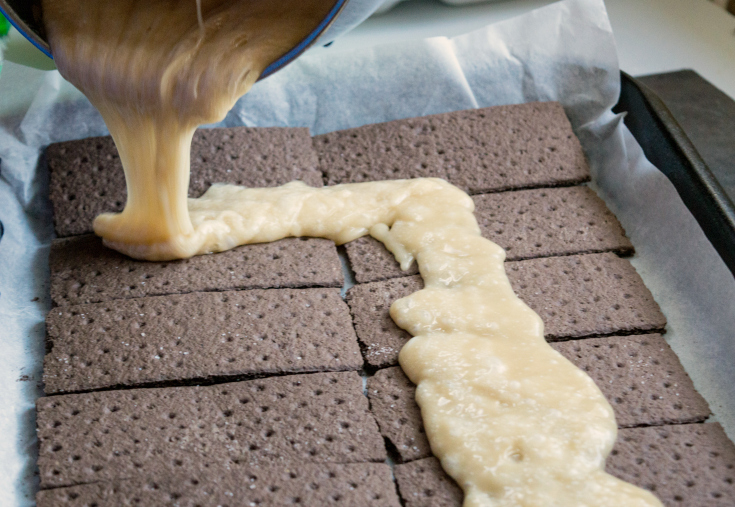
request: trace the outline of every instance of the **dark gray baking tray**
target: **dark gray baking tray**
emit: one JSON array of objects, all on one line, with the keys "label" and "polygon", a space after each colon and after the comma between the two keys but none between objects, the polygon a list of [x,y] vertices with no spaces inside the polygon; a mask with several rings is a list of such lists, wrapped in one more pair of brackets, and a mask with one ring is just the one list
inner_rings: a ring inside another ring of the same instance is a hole
[{"label": "dark gray baking tray", "polygon": [[625,124],[642,147],[647,159],[670,179],[687,207],[701,226],[705,234],[735,276],[735,206],[684,131],[659,96],[644,84],[621,71],[621,94],[618,103],[612,110],[617,113],[626,112]]}]

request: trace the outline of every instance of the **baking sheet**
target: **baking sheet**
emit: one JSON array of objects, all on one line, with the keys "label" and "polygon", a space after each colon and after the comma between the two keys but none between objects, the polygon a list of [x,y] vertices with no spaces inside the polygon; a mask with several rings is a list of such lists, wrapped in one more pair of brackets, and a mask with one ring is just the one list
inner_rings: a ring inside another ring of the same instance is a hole
[{"label": "baking sheet", "polygon": [[[321,51],[310,54],[258,84],[233,109],[218,126],[307,126],[315,134],[377,122],[468,108],[542,100],[559,100],[564,106],[591,162],[595,188],[618,216],[638,251],[632,260],[669,319],[667,338],[732,439],[735,434],[735,342],[735,281],[665,177],[646,161],[639,146],[611,109],[619,94],[619,72],[614,40],[602,0],[567,0],[457,38],[438,38],[348,52]],[[90,104],[55,72],[30,71],[7,62],[0,76],[0,218],[4,228],[0,251],[0,505],[31,505],[37,487],[34,400],[40,393],[44,335],[44,317],[50,306],[48,295],[48,247],[53,234],[47,192],[47,176],[40,152],[50,142],[108,134],[104,124]]]}]

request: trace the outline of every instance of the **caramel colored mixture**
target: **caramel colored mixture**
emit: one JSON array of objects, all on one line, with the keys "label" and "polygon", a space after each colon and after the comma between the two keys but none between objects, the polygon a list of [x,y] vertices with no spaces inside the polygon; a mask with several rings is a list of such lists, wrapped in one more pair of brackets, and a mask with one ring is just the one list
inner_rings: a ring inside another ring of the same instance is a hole
[{"label": "caramel colored mixture", "polygon": [[200,235],[191,222],[187,209],[191,139],[197,126],[222,120],[238,99],[249,90],[267,66],[299,43],[320,23],[335,4],[335,0],[298,0],[290,1],[252,0],[42,0],[44,20],[56,65],[63,76],[82,91],[99,110],[118,148],[126,177],[128,198],[123,213],[101,215],[95,220],[94,229],[108,245],[131,255],[151,260],[182,258],[209,251],[191,248]]}]

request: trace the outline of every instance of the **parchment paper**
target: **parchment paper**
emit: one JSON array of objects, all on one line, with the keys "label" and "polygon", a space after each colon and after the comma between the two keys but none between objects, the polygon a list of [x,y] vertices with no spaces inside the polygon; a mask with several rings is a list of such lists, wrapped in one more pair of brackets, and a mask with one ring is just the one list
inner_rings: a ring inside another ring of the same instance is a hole
[{"label": "parchment paper", "polygon": [[[731,361],[735,354],[735,281],[665,177],[646,161],[638,145],[611,110],[619,94],[619,74],[615,44],[602,0],[567,0],[454,39],[437,38],[405,44],[381,46],[353,52],[307,54],[292,65],[259,83],[232,109],[220,126],[308,126],[314,134],[376,122],[468,108],[542,100],[558,100],[564,105],[593,167],[593,186],[618,216],[638,251],[633,261],[670,321],[666,337],[731,437],[735,436],[735,374]],[[0,78],[0,219],[4,226],[0,252],[0,505],[31,505],[37,487],[34,400],[39,395],[44,347],[44,317],[50,306],[48,295],[48,247],[53,234],[47,196],[47,175],[41,149],[50,142],[107,134],[104,124],[90,104],[55,72],[32,72],[7,63]]]}]

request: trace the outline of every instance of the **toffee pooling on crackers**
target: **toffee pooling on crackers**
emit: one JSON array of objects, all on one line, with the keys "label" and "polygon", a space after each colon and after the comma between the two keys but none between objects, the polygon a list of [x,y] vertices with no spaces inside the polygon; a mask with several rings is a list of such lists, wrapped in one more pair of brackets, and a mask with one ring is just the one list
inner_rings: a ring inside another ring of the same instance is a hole
[{"label": "toffee pooling on crackers", "polygon": [[[198,197],[213,183],[230,183],[252,187],[281,185],[295,179],[320,187],[323,173],[328,184],[437,175],[472,193],[506,190],[518,188],[576,184],[589,180],[589,170],[580,146],[559,103],[548,102],[484,108],[372,125],[315,136],[313,145],[306,128],[253,128],[241,127],[198,130],[192,142],[189,197]],[[51,198],[57,235],[61,237],[92,232],[92,221],[99,213],[122,210],[126,200],[125,181],[118,153],[111,138],[107,136],[52,144],[45,151],[51,174]],[[351,150],[362,150],[367,155],[346,160]],[[419,165],[413,162],[415,156],[423,160]]]},{"label": "toffee pooling on crackers", "polygon": [[[589,336],[662,330],[666,323],[665,318],[638,274],[629,262],[610,253],[536,259],[506,263],[506,273],[517,295],[543,318],[545,326],[545,337],[551,341]],[[389,314],[390,305],[396,300],[423,288],[423,283],[419,275],[357,285],[350,290],[347,296],[358,338],[363,345],[366,362],[375,368],[397,364],[398,353],[410,336],[393,322]]]},{"label": "toffee pooling on crackers", "polygon": [[[586,186],[534,189],[472,196],[476,206],[475,214],[483,236],[498,244],[506,250],[506,260],[511,261],[532,258],[611,251],[624,255],[633,254],[633,247],[616,218],[597,195]],[[407,271],[402,271],[392,254],[379,241],[367,236],[344,245],[357,281],[362,283],[410,275],[419,273],[415,262]]]},{"label": "toffee pooling on crackers", "polygon": [[[231,128],[199,129],[192,140],[189,197],[199,197],[214,183],[228,183],[251,187],[272,187],[299,180],[313,186],[322,186],[322,174],[317,168],[317,159],[308,129],[271,127],[265,128],[235,127]],[[110,136],[53,143],[46,150],[46,157],[50,171],[50,198],[53,206],[55,230],[58,237],[91,233],[93,219],[102,212],[122,212],[127,196],[125,178],[117,150]]]},{"label": "toffee pooling on crackers", "polygon": [[[696,390],[681,364],[661,335],[649,334],[637,336],[617,336],[553,343],[552,347],[589,375],[595,382],[613,408],[619,428],[628,427],[703,422],[710,414],[709,406]],[[402,461],[407,462],[431,456],[431,450],[424,431],[420,410],[414,399],[415,387],[397,366],[380,370],[368,380],[368,394],[373,412],[384,437],[390,441],[399,454]]]},{"label": "toffee pooling on crackers", "polygon": [[[735,448],[718,423],[715,423],[620,429],[618,439],[607,462],[607,471],[613,475],[654,492],[662,501],[666,507],[685,505],[689,507],[730,507],[735,501]],[[460,507],[463,499],[462,491],[444,471],[436,458],[430,457],[408,463],[396,465],[394,472],[400,493],[407,507]]]}]

